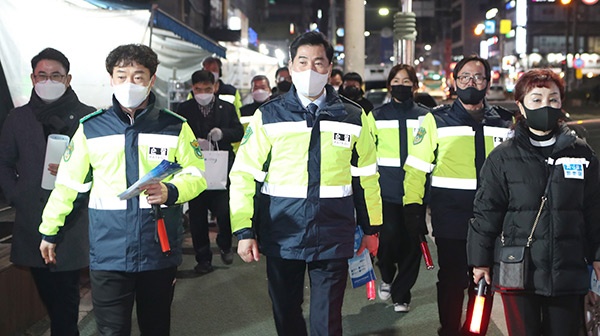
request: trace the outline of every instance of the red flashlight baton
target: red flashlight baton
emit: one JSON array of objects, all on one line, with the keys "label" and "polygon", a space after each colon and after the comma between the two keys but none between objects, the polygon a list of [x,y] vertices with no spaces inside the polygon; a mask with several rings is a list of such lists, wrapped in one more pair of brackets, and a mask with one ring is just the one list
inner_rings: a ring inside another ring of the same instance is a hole
[{"label": "red flashlight baton", "polygon": [[424,235],[419,235],[420,241],[420,246],[423,256],[427,270],[431,270],[434,269],[434,265],[433,260],[431,256],[430,250],[429,250],[427,241]]},{"label": "red flashlight baton", "polygon": [[375,280],[370,280],[372,281],[367,282],[366,287],[366,291],[368,300],[371,301],[371,300],[375,300],[376,296],[375,284]]},{"label": "red flashlight baton", "polygon": [[172,252],[171,251],[165,224],[164,219],[160,206],[155,204],[152,207],[154,211],[156,219],[156,227],[158,238],[158,240],[160,243],[163,254],[168,255]]},{"label": "red flashlight baton", "polygon": [[471,321],[469,329],[470,332],[478,334],[481,332],[481,327],[483,316],[484,307],[486,298],[486,294],[488,287],[484,277],[482,277],[478,284],[477,291],[477,295],[475,299],[474,304]]}]

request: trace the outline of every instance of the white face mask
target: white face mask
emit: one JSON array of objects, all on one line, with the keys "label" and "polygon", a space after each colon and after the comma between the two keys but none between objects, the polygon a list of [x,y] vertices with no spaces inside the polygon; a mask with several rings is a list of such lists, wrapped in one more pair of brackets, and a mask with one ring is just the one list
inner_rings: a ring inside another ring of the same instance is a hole
[{"label": "white face mask", "polygon": [[312,70],[307,70],[299,72],[292,71],[292,77],[293,83],[299,93],[307,97],[313,97],[318,95],[322,92],[324,87],[327,83],[329,78],[329,74],[321,74]]},{"label": "white face mask", "polygon": [[36,83],[34,86],[35,91],[40,98],[46,103],[50,103],[57,100],[65,93],[66,89],[66,85],[61,82],[55,82],[51,80],[47,80],[45,81]]},{"label": "white face mask", "polygon": [[214,94],[210,93],[198,93],[200,94],[195,94],[194,97],[198,104],[202,105],[203,106],[207,106],[212,100],[214,96]]},{"label": "white face mask", "polygon": [[113,92],[116,98],[123,107],[130,108],[134,108],[140,106],[148,96],[150,91],[148,87],[141,85],[135,84],[128,82],[127,82],[113,86]]},{"label": "white face mask", "polygon": [[215,82],[216,82],[218,81],[220,77],[219,78],[219,73],[217,72],[212,72],[212,74],[213,74],[215,78]]},{"label": "white face mask", "polygon": [[261,103],[267,100],[270,95],[270,92],[265,90],[259,89],[256,90],[252,92],[253,101]]}]

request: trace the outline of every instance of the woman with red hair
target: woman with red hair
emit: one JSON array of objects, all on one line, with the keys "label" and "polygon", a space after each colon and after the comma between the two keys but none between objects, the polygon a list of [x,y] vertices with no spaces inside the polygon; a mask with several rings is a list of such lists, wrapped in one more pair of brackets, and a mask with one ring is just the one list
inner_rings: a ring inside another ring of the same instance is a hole
[{"label": "woman with red hair", "polygon": [[[495,148],[487,158],[480,174],[481,187],[477,191],[474,204],[474,218],[470,223],[467,241],[467,255],[469,263],[473,268],[473,279],[477,284],[482,278],[502,295],[509,335],[578,335],[583,323],[583,302],[590,285],[588,265],[593,265],[596,274],[600,275],[600,186],[598,159],[592,149],[563,123],[564,115],[561,109],[565,94],[563,79],[548,69],[533,69],[524,74],[518,81],[515,88],[515,100],[521,114],[514,128],[514,137]],[[507,286],[500,281],[499,263],[501,247],[526,247],[524,255],[530,261],[525,273],[522,289]]]}]

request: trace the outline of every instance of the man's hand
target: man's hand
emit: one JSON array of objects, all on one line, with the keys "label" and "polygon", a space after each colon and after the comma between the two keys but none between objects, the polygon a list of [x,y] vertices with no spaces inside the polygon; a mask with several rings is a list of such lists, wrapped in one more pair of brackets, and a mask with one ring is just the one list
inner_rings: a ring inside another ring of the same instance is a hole
[{"label": "man's hand", "polygon": [[478,284],[481,278],[484,277],[487,284],[491,286],[491,281],[490,268],[488,267],[473,267],[473,280],[475,284]]},{"label": "man's hand", "polygon": [[405,226],[410,234],[417,236],[422,235],[427,235],[428,231],[426,223],[426,215],[425,217],[426,210],[425,206],[417,204],[408,204],[403,207],[404,217],[404,222]]},{"label": "man's hand", "polygon": [[56,264],[56,254],[55,252],[56,244],[48,242],[42,239],[40,245],[39,250],[40,248],[41,255],[44,260],[45,264]]},{"label": "man's hand", "polygon": [[48,166],[47,170],[49,171],[51,175],[56,176],[58,170],[59,164],[51,163],[49,163]]},{"label": "man's hand", "polygon": [[361,241],[361,243],[359,248],[357,252],[357,255],[361,255],[364,249],[368,249],[369,253],[372,255],[376,256],[378,251],[379,241],[378,234],[373,234],[375,235],[364,235]]},{"label": "man's hand", "polygon": [[147,200],[149,204],[163,204],[167,201],[168,197],[168,190],[165,184],[161,182],[157,183],[151,184],[146,187],[145,192]]},{"label": "man's hand", "polygon": [[238,241],[238,247],[237,252],[243,261],[249,263],[253,261],[259,261],[260,257],[258,246],[256,239],[242,239]]},{"label": "man's hand", "polygon": [[212,128],[208,134],[208,138],[212,141],[216,142],[221,140],[223,137],[223,133],[221,129],[217,128]]}]

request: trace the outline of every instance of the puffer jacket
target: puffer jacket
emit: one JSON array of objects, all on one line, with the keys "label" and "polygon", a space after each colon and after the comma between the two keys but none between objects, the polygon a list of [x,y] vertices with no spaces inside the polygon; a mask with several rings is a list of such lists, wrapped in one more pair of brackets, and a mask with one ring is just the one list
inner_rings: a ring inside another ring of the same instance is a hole
[{"label": "puffer jacket", "polygon": [[587,264],[600,260],[600,188],[598,160],[592,149],[565,126],[561,126],[550,158],[543,157],[539,150],[532,147],[526,126],[521,122],[517,127],[515,137],[503,143],[490,153],[481,171],[481,186],[478,190],[474,204],[474,218],[469,227],[467,249],[468,262],[472,266],[490,267],[494,265],[494,283],[497,283],[499,249],[502,245],[500,237],[503,233],[506,246],[524,246],[531,231],[550,175],[551,179],[546,204],[541,213],[530,248],[531,261],[527,277],[526,291],[545,296],[583,294],[588,292],[590,282]]}]

